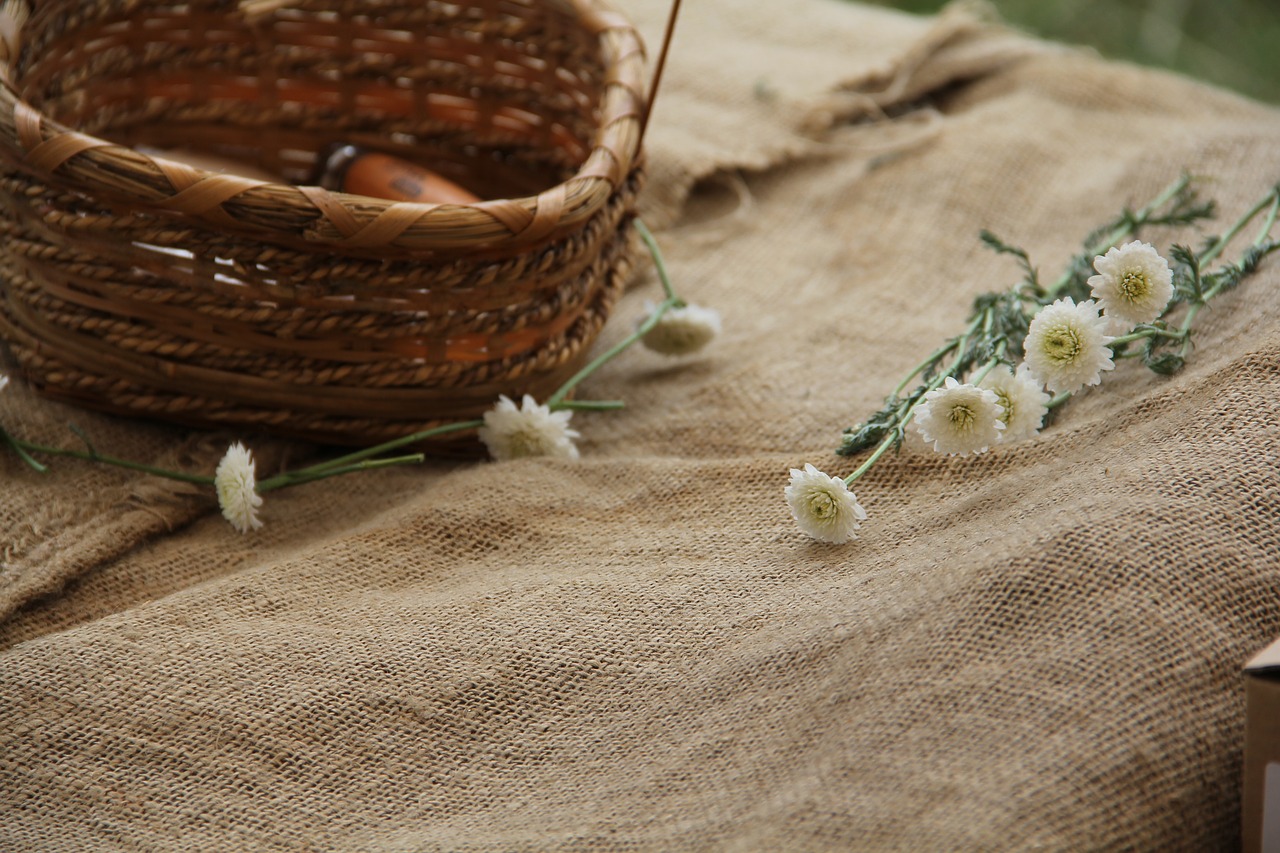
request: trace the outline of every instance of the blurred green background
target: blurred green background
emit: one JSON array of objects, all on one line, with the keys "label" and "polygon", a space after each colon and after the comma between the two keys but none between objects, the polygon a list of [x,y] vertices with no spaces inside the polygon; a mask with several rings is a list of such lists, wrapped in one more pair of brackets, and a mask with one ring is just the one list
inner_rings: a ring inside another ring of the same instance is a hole
[{"label": "blurred green background", "polygon": [[[991,0],[1004,20],[1042,37],[1063,42],[1093,46],[1105,56],[1174,69],[1259,99],[1280,104],[1280,0]],[[878,4],[918,13],[933,13],[946,4],[944,0],[869,0]]]}]

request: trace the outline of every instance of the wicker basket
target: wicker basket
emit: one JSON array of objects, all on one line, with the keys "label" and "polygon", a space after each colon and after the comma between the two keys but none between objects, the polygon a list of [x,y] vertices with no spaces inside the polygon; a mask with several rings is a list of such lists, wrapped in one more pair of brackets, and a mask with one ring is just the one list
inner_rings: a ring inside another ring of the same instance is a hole
[{"label": "wicker basket", "polygon": [[[635,245],[631,223],[638,182],[644,55],[633,26],[594,0],[184,0],[41,0],[6,53],[0,97],[2,219],[0,329],[26,378],[46,395],[109,411],[197,425],[251,428],[324,442],[364,445],[480,414],[501,394],[545,397],[580,365],[626,281]],[[401,203],[310,187],[321,151],[346,142],[418,161],[488,200],[465,205]],[[190,149],[231,158],[281,177],[271,182],[197,168],[144,150]]]}]

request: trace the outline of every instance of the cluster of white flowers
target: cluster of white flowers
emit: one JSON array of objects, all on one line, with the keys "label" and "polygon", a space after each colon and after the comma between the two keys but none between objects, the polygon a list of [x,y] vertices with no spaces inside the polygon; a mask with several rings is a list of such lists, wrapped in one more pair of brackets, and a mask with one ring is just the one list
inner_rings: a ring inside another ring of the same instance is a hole
[{"label": "cluster of white flowers", "polygon": [[1093,298],[1079,303],[1067,296],[1041,308],[1032,319],[1024,343],[1025,360],[1014,372],[1005,366],[993,371],[976,387],[948,377],[943,387],[928,392],[913,413],[914,428],[938,451],[954,455],[985,452],[992,444],[1025,439],[1038,433],[1051,398],[1044,391],[1069,394],[1100,383],[1103,372],[1115,369],[1110,346],[1117,336],[1132,331],[1137,324],[1154,322],[1164,311],[1173,293],[1171,268],[1152,246],[1135,240],[1095,258],[1096,274],[1087,279]]},{"label": "cluster of white flowers", "polygon": [[[1015,370],[1004,364],[988,369],[977,383],[962,383],[948,375],[941,386],[928,391],[912,411],[910,424],[935,451],[958,457],[986,452],[993,445],[1028,439],[1040,431],[1051,400],[1050,394],[1069,394],[1100,383],[1103,372],[1114,370],[1111,343],[1140,324],[1155,322],[1164,312],[1173,294],[1172,269],[1151,245],[1133,241],[1095,258],[1095,274],[1088,279],[1092,298],[1078,304],[1069,296],[1042,307],[1031,320],[1024,344],[1024,360]],[[866,514],[848,487],[849,481],[830,477],[810,464],[803,470],[793,469],[785,495],[800,529],[819,541],[839,543],[849,540]]]}]

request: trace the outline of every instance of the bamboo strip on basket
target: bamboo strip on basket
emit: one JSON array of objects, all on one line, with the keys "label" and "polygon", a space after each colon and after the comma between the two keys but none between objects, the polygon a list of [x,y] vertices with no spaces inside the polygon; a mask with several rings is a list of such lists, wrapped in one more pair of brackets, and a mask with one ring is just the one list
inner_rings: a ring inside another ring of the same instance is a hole
[{"label": "bamboo strip on basket", "polygon": [[[469,397],[447,401],[450,405],[423,413],[419,419],[399,408],[391,416],[370,418],[368,411],[297,412],[272,405],[229,404],[217,399],[204,398],[181,389],[169,391],[133,384],[122,378],[83,373],[61,362],[18,328],[11,327],[4,312],[0,311],[0,331],[18,343],[21,357],[41,373],[68,371],[68,378],[45,390],[46,396],[89,405],[124,415],[163,411],[170,420],[194,426],[254,425],[273,428],[279,434],[310,440],[332,442],[346,436],[359,436],[362,442],[375,442],[474,416],[474,401]],[[629,264],[613,267],[600,304],[581,320],[582,329],[570,329],[571,342],[551,367],[529,386],[528,392],[543,400],[584,363],[588,352],[581,342],[589,339],[599,330],[631,271]],[[500,383],[489,386],[469,386],[476,398],[489,402],[502,392]]]},{"label": "bamboo strip on basket", "polygon": [[[299,384],[267,380],[248,371],[228,372],[166,360],[104,344],[62,328],[9,294],[5,301],[5,312],[13,317],[18,327],[39,333],[31,339],[41,341],[58,354],[59,360],[78,370],[88,372],[110,369],[112,374],[173,391],[209,389],[234,402],[269,405],[273,403],[305,411],[342,411],[356,405],[366,412],[416,411],[415,406],[432,404],[449,396],[457,396],[457,382],[443,381],[439,387],[370,387],[373,380],[367,376],[356,386]],[[446,379],[464,379],[467,392],[482,400],[493,398],[485,384],[504,372],[507,378],[529,362],[516,356],[474,364],[451,361]],[[601,257],[601,267],[608,268],[627,247],[619,241]],[[600,288],[582,310],[585,317],[589,305],[605,301],[611,305],[616,295]],[[568,358],[567,354],[553,351],[551,356],[556,362]],[[537,356],[547,358],[547,351],[538,351]],[[387,366],[396,366],[401,362],[390,362]]]},{"label": "bamboo strip on basket", "polygon": [[[597,220],[539,253],[470,266],[456,262],[441,265],[410,261],[389,266],[386,260],[362,262],[355,258],[329,262],[328,256],[282,252],[272,249],[263,254],[261,245],[249,242],[247,252],[218,234],[217,254],[237,263],[239,284],[206,284],[174,295],[193,299],[198,292],[218,293],[244,303],[246,295],[284,305],[351,311],[356,309],[442,312],[463,308],[482,313],[508,307],[520,300],[541,299],[585,267],[604,232],[617,228],[634,193],[634,186],[619,194]],[[178,235],[160,234],[143,222],[135,233],[119,222],[100,228],[95,217],[68,216],[48,223],[26,200],[22,190],[3,192],[6,182],[0,180],[0,201],[23,220],[23,230],[40,238],[31,246],[62,246],[61,251],[87,264],[111,260],[126,268],[142,270],[180,282],[195,280],[199,275],[173,259],[136,248],[138,244],[200,245],[204,240],[196,229]],[[260,282],[251,269],[265,262],[268,274],[291,284]],[[331,283],[334,278],[355,281],[356,286],[335,297]],[[299,278],[317,281],[312,289],[296,283]],[[120,241],[122,229],[133,239]],[[28,240],[16,237],[18,248]],[[431,290],[418,289],[428,281]]]}]

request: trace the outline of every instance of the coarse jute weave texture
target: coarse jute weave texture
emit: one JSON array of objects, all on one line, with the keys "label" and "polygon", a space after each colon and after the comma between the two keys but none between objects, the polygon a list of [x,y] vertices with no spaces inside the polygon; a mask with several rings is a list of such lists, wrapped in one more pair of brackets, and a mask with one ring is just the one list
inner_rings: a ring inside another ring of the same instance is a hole
[{"label": "coarse jute weave texture", "polygon": [[[856,543],[814,544],[795,528],[782,499],[788,469],[810,461],[833,474],[857,464],[832,455],[840,430],[874,409],[899,376],[953,332],[975,294],[1012,284],[1018,271],[976,240],[981,227],[1026,247],[1044,272],[1055,273],[1092,228],[1190,169],[1232,219],[1280,177],[1280,112],[1205,86],[1012,35],[962,9],[926,20],[828,0],[768,5],[705,0],[687,5],[648,138],[651,175],[643,205],[682,291],[724,313],[726,333],[706,355],[678,363],[632,351],[589,380],[583,396],[628,401],[622,413],[577,414],[581,461],[436,462],[269,494],[260,533],[237,536],[207,499],[143,477],[64,462],[43,478],[0,456],[0,647],[0,848],[8,850],[1231,850],[1237,841],[1243,661],[1280,631],[1280,270],[1274,262],[1203,314],[1188,369],[1164,380],[1127,361],[1034,441],[959,460],[909,449],[884,460],[857,487],[871,517]],[[40,401],[16,384],[0,394],[0,419],[14,433],[70,443],[69,419],[117,454],[211,470],[229,440],[247,439],[267,473],[310,448],[108,419]],[[657,288],[645,273],[622,301],[600,344],[622,338]],[[655,44],[667,6],[654,0],[619,3]]]}]

